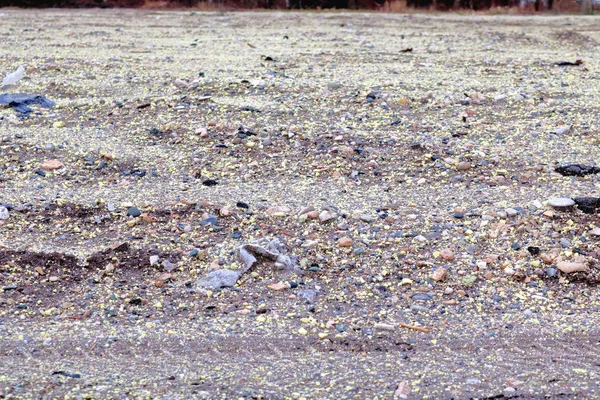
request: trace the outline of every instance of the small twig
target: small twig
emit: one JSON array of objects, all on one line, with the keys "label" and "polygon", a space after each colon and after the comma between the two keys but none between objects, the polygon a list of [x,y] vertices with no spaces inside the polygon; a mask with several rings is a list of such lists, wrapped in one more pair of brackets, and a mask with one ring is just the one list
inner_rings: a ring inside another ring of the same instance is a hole
[{"label": "small twig", "polygon": [[405,328],[414,330],[426,333],[429,333],[430,331],[429,329],[421,327],[411,325],[403,323],[399,323],[400,326]]}]

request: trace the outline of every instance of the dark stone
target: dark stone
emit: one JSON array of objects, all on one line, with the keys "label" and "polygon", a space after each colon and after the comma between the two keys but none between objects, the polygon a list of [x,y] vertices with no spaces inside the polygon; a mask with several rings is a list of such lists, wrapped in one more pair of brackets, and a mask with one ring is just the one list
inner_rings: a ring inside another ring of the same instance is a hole
[{"label": "dark stone", "polygon": [[51,374],[54,375],[61,375],[63,376],[73,378],[77,378],[75,379],[81,378],[81,375],[79,374],[73,373],[68,373],[64,371],[55,371]]},{"label": "dark stone", "polygon": [[533,246],[529,246],[527,249],[531,255],[538,255],[540,252],[540,248],[538,247]]},{"label": "dark stone", "polygon": [[518,243],[516,242],[512,244],[511,247],[514,250],[519,250],[521,249],[521,245]]},{"label": "dark stone", "polygon": [[411,298],[414,300],[417,300],[428,301],[432,299],[432,297],[430,294],[424,293],[416,293],[418,294],[414,294]]},{"label": "dark stone", "polygon": [[595,213],[600,206],[600,198],[592,197],[577,197],[573,198],[578,208],[583,212],[587,214],[591,214]]},{"label": "dark stone", "polygon": [[547,268],[545,271],[546,275],[549,277],[555,277],[557,274],[557,270],[554,268]]},{"label": "dark stone", "polygon": [[249,205],[248,204],[244,202],[239,201],[236,203],[236,207],[240,208],[249,209]]},{"label": "dark stone", "polygon": [[457,212],[453,214],[454,218],[460,219],[464,218],[464,214],[460,212]]},{"label": "dark stone", "polygon": [[231,233],[231,237],[234,239],[238,239],[242,237],[242,233],[238,231]]},{"label": "dark stone", "polygon": [[216,180],[212,179],[207,179],[202,182],[202,185],[207,186],[215,186],[219,183]]},{"label": "dark stone", "polygon": [[141,211],[136,207],[132,207],[127,211],[127,215],[135,217],[139,217],[141,215]]},{"label": "dark stone", "polygon": [[555,168],[556,172],[564,176],[580,176],[580,177],[591,174],[595,174],[600,173],[600,168],[598,167],[589,166],[581,164],[570,164]]}]

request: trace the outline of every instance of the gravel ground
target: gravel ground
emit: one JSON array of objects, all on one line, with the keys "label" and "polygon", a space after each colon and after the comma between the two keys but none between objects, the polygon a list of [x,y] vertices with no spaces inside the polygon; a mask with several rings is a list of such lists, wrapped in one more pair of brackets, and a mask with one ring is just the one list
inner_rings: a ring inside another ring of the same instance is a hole
[{"label": "gravel ground", "polygon": [[[24,115],[8,107],[0,110],[0,393],[9,398],[274,398],[483,399],[598,398],[599,348],[597,284],[600,280],[597,159],[600,93],[598,82],[600,23],[594,17],[556,16],[406,15],[326,12],[220,13],[139,11],[5,11],[0,11],[0,71],[7,73],[26,63],[25,78],[1,92],[43,95],[57,103]],[[285,246],[278,255],[262,256],[246,273],[238,254],[241,245],[276,239]],[[218,269],[234,269],[242,274],[234,287],[205,287],[195,282]],[[278,269],[272,260],[290,255],[304,273]],[[590,167],[578,170],[561,168],[573,164]]]}]

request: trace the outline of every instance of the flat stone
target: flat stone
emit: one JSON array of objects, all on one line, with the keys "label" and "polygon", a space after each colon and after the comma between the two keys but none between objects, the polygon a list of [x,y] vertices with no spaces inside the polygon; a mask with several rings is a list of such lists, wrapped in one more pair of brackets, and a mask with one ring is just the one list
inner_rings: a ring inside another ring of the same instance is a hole
[{"label": "flat stone", "polygon": [[466,171],[472,168],[472,167],[471,163],[467,162],[460,162],[458,165],[457,169],[461,171]]},{"label": "flat stone", "polygon": [[50,159],[52,160],[47,160],[42,163],[41,165],[41,169],[45,171],[49,171],[59,169],[64,167],[64,165],[60,160],[56,159]]},{"label": "flat stone", "polygon": [[560,262],[556,265],[558,269],[564,273],[570,273],[582,271],[588,271],[589,267],[584,263],[578,262]]},{"label": "flat stone", "polygon": [[411,299],[415,300],[428,301],[432,299],[432,297],[430,294],[424,293],[417,293],[412,296]]},{"label": "flat stone", "polygon": [[203,278],[199,279],[196,283],[198,286],[214,288],[226,287],[230,287],[235,285],[241,274],[237,271],[226,269],[221,270],[213,271],[209,273]]},{"label": "flat stone", "polygon": [[571,207],[575,205],[575,201],[569,198],[553,198],[548,201],[549,205],[556,208],[560,208]]},{"label": "flat stone", "polygon": [[351,238],[347,237],[343,237],[338,240],[338,245],[341,247],[348,247],[352,246],[353,241]]},{"label": "flat stone", "polygon": [[321,222],[326,222],[335,218],[335,215],[333,214],[328,211],[323,211],[319,214],[319,218]]},{"label": "flat stone", "polygon": [[282,291],[289,288],[289,285],[285,283],[279,282],[277,283],[270,284],[269,283],[268,288],[275,291]]}]

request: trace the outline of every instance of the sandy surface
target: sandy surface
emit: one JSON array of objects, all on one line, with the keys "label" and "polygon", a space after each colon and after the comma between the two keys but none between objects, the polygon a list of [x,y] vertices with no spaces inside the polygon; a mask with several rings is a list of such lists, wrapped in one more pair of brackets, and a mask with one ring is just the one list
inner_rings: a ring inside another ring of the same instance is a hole
[{"label": "sandy surface", "polygon": [[[374,13],[221,13],[114,11],[8,11],[0,11],[0,72],[7,73],[27,63],[25,79],[3,92],[43,94],[57,103],[53,109],[38,108],[25,119],[9,108],[0,109],[0,204],[8,205],[9,218],[0,221],[0,393],[13,398],[429,398],[433,399],[508,398],[599,398],[598,309],[598,215],[573,208],[553,209],[546,201],[556,197],[598,196],[599,176],[563,177],[554,168],[571,162],[594,166],[598,159],[600,24],[593,16],[535,16],[397,15]],[[245,242],[278,237],[307,273],[297,277],[262,261],[230,288],[207,290],[194,282],[215,268],[239,268],[236,251]],[[566,262],[586,270],[569,274],[560,271]],[[60,160],[60,169],[43,170],[44,161]],[[583,60],[578,66],[556,66],[557,62]],[[316,216],[299,212],[310,205]],[[135,206],[142,216],[128,216]]]}]

